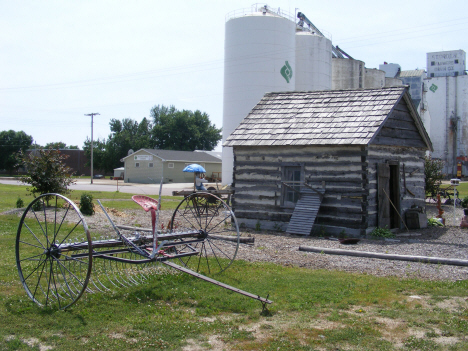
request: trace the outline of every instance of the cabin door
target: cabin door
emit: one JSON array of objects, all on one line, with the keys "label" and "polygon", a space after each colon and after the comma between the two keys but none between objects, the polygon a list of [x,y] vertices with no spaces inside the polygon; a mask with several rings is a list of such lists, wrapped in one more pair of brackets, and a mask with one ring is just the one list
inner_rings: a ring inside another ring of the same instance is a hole
[{"label": "cabin door", "polygon": [[399,163],[383,163],[378,165],[378,226],[381,228],[399,228],[400,224],[400,218],[399,214],[400,204],[399,177]]}]

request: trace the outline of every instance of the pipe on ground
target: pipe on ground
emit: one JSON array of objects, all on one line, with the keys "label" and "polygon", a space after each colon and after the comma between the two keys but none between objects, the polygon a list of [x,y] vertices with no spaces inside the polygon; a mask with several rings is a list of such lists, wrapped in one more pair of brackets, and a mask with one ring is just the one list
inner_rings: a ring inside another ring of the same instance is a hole
[{"label": "pipe on ground", "polygon": [[316,247],[300,246],[298,251],[303,251],[310,252],[330,254],[337,255],[343,255],[360,257],[375,258],[380,259],[395,260],[416,262],[423,263],[440,264],[460,266],[468,266],[468,260],[457,259],[436,257],[418,256],[406,255],[388,254],[369,252],[349,250],[337,249],[324,248]]}]

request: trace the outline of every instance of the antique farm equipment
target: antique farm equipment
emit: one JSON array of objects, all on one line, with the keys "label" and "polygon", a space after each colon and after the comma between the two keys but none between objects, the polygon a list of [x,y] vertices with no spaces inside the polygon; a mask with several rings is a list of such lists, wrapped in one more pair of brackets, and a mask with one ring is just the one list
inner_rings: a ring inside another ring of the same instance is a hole
[{"label": "antique farm equipment", "polygon": [[32,201],[21,216],[16,239],[16,261],[20,279],[29,297],[40,306],[55,306],[62,310],[72,305],[86,292],[105,292],[114,287],[126,287],[139,284],[147,280],[149,275],[159,273],[166,267],[170,267],[230,290],[260,301],[264,307],[272,302],[268,299],[243,291],[210,278],[199,273],[215,274],[222,272],[231,265],[236,256],[240,243],[252,242],[252,238],[241,238],[235,216],[229,206],[220,198],[212,194],[199,192],[185,197],[176,208],[166,228],[158,230],[158,201],[144,196],[134,196],[133,200],[142,206],[147,212],[151,212],[152,228],[145,228],[116,225],[98,199],[99,204],[113,229],[113,233],[100,233],[92,235],[84,217],[77,206],[72,201],[60,194],[43,194]]}]

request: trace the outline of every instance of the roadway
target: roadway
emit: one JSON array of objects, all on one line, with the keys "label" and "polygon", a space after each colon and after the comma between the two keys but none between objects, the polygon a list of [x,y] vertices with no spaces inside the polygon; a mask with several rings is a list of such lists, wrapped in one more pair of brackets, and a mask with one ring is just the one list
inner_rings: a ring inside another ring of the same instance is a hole
[{"label": "roadway", "polygon": [[[97,191],[112,192],[118,191],[121,192],[135,194],[141,194],[151,196],[159,196],[159,184],[124,183],[123,181],[118,181],[107,179],[93,179],[93,183],[92,185],[90,179],[76,179],[76,183],[68,187],[72,190]],[[167,196],[171,196],[174,190],[193,189],[193,183],[169,183],[167,184],[163,184],[162,191],[162,195]],[[4,178],[0,177],[0,184],[17,185],[25,185],[17,180],[16,178]]]}]

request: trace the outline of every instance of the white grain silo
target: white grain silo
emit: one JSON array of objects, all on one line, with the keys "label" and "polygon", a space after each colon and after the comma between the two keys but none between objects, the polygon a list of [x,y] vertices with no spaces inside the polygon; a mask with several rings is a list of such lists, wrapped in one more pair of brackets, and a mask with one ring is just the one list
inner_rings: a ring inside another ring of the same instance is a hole
[{"label": "white grain silo", "polygon": [[332,87],[332,44],[330,40],[320,34],[307,31],[299,30],[296,34],[296,90],[300,91],[321,90],[330,90]]},{"label": "white grain silo", "polygon": [[[296,70],[295,65],[295,31],[296,25],[293,17],[279,10],[274,10],[266,6],[254,7],[250,9],[238,10],[226,15],[225,37],[224,92],[223,121],[223,142],[267,92],[280,91],[291,91],[295,89]],[[223,147],[222,181],[224,185],[232,183],[233,165],[233,157],[232,148]]]}]

